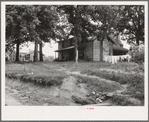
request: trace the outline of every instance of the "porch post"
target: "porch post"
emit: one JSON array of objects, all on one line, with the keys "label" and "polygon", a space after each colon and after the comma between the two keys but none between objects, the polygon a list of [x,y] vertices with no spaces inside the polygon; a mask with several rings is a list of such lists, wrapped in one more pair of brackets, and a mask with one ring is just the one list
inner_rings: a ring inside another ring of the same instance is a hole
[{"label": "porch post", "polygon": [[112,56],[113,54],[113,45],[111,41],[109,41],[109,55]]},{"label": "porch post", "polygon": [[56,58],[56,51],[55,53],[55,60]]}]

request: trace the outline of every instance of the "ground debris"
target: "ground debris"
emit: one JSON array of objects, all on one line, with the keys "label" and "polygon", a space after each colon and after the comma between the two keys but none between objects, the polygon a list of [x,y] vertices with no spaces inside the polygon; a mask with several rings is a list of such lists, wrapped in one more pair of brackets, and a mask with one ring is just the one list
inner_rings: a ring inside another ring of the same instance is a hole
[{"label": "ground debris", "polygon": [[71,97],[74,101],[76,103],[83,105],[92,104],[96,104],[96,102],[91,99],[86,99],[76,96],[72,95],[72,97]]},{"label": "ground debris", "polygon": [[101,103],[103,102],[100,98],[96,98],[96,102],[97,101]]},{"label": "ground debris", "polygon": [[139,99],[133,98],[129,98],[128,101],[129,102],[134,105],[141,105],[142,103]]}]

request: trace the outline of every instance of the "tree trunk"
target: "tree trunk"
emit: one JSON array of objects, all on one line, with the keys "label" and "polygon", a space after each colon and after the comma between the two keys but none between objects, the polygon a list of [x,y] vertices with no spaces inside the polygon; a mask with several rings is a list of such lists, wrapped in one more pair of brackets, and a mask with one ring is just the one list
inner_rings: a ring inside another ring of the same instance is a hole
[{"label": "tree trunk", "polygon": [[140,30],[137,30],[136,37],[136,41],[137,45],[139,45],[140,35],[141,31],[140,33]]},{"label": "tree trunk", "polygon": [[103,61],[103,41],[105,39],[100,40],[100,61]]},{"label": "tree trunk", "polygon": [[16,47],[16,61],[19,61],[19,52],[20,40],[17,40]]},{"label": "tree trunk", "polygon": [[103,61],[103,42],[106,38],[107,40],[107,28],[105,28],[104,31],[104,35],[100,42],[100,61]]},{"label": "tree trunk", "polygon": [[43,61],[43,57],[42,48],[42,41],[40,44],[40,61]]},{"label": "tree trunk", "polygon": [[77,40],[75,36],[75,60],[77,66],[78,64],[78,49]]},{"label": "tree trunk", "polygon": [[35,40],[35,44],[34,53],[34,62],[37,62],[38,60],[38,40]]},{"label": "tree trunk", "polygon": [[40,61],[43,61],[43,57],[42,48],[42,44],[40,44]]}]

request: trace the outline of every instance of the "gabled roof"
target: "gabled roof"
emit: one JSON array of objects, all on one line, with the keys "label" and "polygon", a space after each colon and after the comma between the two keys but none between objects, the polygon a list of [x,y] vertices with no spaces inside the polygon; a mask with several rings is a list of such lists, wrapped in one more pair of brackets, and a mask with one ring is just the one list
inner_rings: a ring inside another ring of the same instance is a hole
[{"label": "gabled roof", "polygon": [[107,35],[107,39],[109,40],[114,44],[116,44],[113,37],[109,35]]},{"label": "gabled roof", "polygon": [[[115,38],[111,35],[107,35],[107,39],[109,40],[114,44],[116,44],[115,40],[114,42]],[[93,41],[97,39],[97,37],[95,36],[91,36],[93,37],[88,37],[86,38],[90,41]]]},{"label": "gabled roof", "polygon": [[122,44],[119,38],[119,36],[116,36],[112,34],[107,36],[110,40],[111,39],[112,42],[113,40],[113,44],[117,45],[115,46],[120,46]]},{"label": "gabled roof", "polygon": [[76,46],[69,46],[71,47],[64,48],[57,50],[54,51],[56,52],[60,52],[66,50],[72,49]]},{"label": "gabled roof", "polygon": [[119,36],[109,35],[108,34],[109,39],[111,39],[114,43],[113,47],[113,51],[126,52],[128,52],[128,49],[124,48],[120,46],[122,44],[119,38]]},{"label": "gabled roof", "polygon": [[128,52],[128,49],[114,45],[113,46],[113,51],[114,51],[127,52]]}]

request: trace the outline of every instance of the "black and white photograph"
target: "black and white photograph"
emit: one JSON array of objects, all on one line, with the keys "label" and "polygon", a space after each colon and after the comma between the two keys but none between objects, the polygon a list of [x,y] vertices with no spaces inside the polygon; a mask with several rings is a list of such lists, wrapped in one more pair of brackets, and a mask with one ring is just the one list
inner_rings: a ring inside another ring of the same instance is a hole
[{"label": "black and white photograph", "polygon": [[[2,85],[2,95],[3,99],[2,106],[5,116],[10,120],[11,116],[7,109],[12,108],[12,112],[17,108],[19,108],[18,115],[21,108],[25,108],[26,112],[29,108],[33,109],[25,116],[20,118],[24,118],[28,116],[33,119],[38,118],[39,121],[39,115],[46,112],[46,110],[37,111],[37,108],[46,109],[52,113],[58,109],[60,109],[58,117],[54,117],[58,120],[61,113],[62,115],[62,119],[67,118],[71,119],[70,117],[74,118],[73,111],[80,113],[83,120],[86,112],[86,117],[89,121],[88,113],[96,113],[90,118],[97,117],[95,120],[103,119],[103,117],[97,115],[98,111],[104,115],[108,114],[114,114],[114,111],[122,116],[121,109],[128,109],[124,118],[130,119],[135,118],[148,118],[144,112],[147,112],[148,100],[148,87],[147,78],[148,58],[148,37],[147,33],[148,23],[148,2],[130,2],[130,4],[126,2],[120,2],[110,3],[110,1],[105,3],[99,2],[95,3],[90,1],[89,2],[66,2],[35,2],[37,1],[27,2],[23,2],[7,2],[1,3],[1,20],[2,29],[1,29],[3,52],[1,54],[3,62],[2,69],[4,66]],[[63,117],[63,111],[67,111],[68,107],[70,116]],[[28,114],[32,111],[37,112],[37,116],[35,117]],[[145,117],[137,116],[137,111],[138,111]],[[133,115],[129,114],[131,109],[135,111]],[[49,116],[44,118],[46,121]],[[113,121],[112,117],[108,117]],[[9,116],[5,115],[8,112]],[[126,115],[132,116],[130,118]],[[53,120],[54,116],[50,118]]]}]

